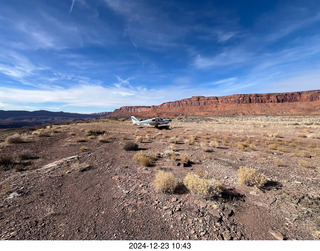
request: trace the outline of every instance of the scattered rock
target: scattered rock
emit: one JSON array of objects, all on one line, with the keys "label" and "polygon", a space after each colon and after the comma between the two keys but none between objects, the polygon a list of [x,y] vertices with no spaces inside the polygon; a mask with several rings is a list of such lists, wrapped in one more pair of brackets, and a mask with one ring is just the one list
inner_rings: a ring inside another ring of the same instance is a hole
[{"label": "scattered rock", "polygon": [[273,230],[269,230],[269,232],[275,239],[280,240],[284,240],[284,238],[282,234],[278,232]]},{"label": "scattered rock", "polygon": [[10,193],[8,197],[7,198],[7,199],[11,199],[16,198],[20,196],[21,195],[16,192],[11,192],[13,193]]},{"label": "scattered rock", "polygon": [[219,219],[220,215],[220,214],[218,210],[214,209],[210,209],[209,211],[208,209],[208,213],[215,217],[218,217]]},{"label": "scattered rock", "polygon": [[61,159],[46,165],[43,168],[42,166],[42,171],[46,172],[51,170],[52,169],[58,168],[62,166],[64,164],[69,164],[69,163],[74,161],[79,160],[79,156],[77,155],[75,156],[73,156]]},{"label": "scattered rock", "polygon": [[88,171],[93,168],[92,166],[84,163],[85,164],[80,165],[78,170],[79,172],[83,172]]},{"label": "scattered rock", "polygon": [[226,240],[231,240],[232,238],[229,232],[224,232],[222,235],[225,241]]},{"label": "scattered rock", "polygon": [[202,236],[206,235],[207,231],[205,230],[201,232],[200,231],[200,236]]}]

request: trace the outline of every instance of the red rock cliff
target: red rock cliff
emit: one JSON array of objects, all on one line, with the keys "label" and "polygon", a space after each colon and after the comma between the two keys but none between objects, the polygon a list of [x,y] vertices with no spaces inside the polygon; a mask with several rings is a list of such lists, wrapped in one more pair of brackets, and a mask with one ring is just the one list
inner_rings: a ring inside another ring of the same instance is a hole
[{"label": "red rock cliff", "polygon": [[124,117],[132,115],[137,115],[143,117],[155,116],[168,117],[173,117],[181,115],[237,115],[242,114],[277,115],[320,115],[320,90],[313,90],[315,91],[310,91],[283,93],[257,94],[240,94],[218,97],[208,97],[200,96],[183,99],[178,101],[168,102],[162,104],[158,106],[125,106],[115,110],[109,117]]}]

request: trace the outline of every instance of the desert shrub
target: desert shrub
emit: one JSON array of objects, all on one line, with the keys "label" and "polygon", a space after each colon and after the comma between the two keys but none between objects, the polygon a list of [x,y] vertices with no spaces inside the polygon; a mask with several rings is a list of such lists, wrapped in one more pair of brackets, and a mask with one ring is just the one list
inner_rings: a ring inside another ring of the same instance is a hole
[{"label": "desert shrub", "polygon": [[26,141],[18,134],[13,134],[15,135],[11,135],[6,138],[5,141],[8,144],[14,144],[19,143],[23,143]]},{"label": "desert shrub", "polygon": [[106,132],[104,131],[103,131],[96,129],[90,129],[92,130],[88,130],[86,133],[87,136],[95,136],[102,135]]},{"label": "desert shrub", "polygon": [[240,150],[246,150],[248,146],[246,143],[237,143],[236,147]]},{"label": "desert shrub", "polygon": [[156,191],[162,193],[173,193],[176,188],[178,183],[173,174],[171,173],[166,172],[162,171],[160,171],[155,175],[154,186]]},{"label": "desert shrub", "polygon": [[274,143],[270,144],[269,143],[268,148],[271,150],[277,150],[279,146],[278,144]]},{"label": "desert shrub", "polygon": [[89,149],[85,146],[82,146],[78,149],[83,152]]},{"label": "desert shrub", "polygon": [[202,142],[200,144],[201,149],[205,152],[212,152],[213,151],[211,147],[209,147],[206,143]]},{"label": "desert shrub", "polygon": [[212,147],[219,147],[219,143],[217,139],[213,139],[215,140],[209,142],[209,146]]},{"label": "desert shrub", "polygon": [[135,140],[136,142],[141,143],[142,143],[143,139],[143,137],[141,136],[137,136]]},{"label": "desert shrub", "polygon": [[269,137],[280,138],[280,137],[279,133],[269,132],[268,131],[268,135]]},{"label": "desert shrub", "polygon": [[178,157],[177,153],[175,152],[173,152],[170,156],[170,157],[173,161],[177,161],[176,160]]},{"label": "desert shrub", "polygon": [[38,137],[51,137],[51,135],[50,131],[42,130],[40,132],[39,130]]},{"label": "desert shrub", "polygon": [[107,143],[111,141],[107,139],[108,138],[102,135],[101,135],[99,136],[98,137],[98,141],[103,143]]},{"label": "desert shrub", "polygon": [[128,139],[127,135],[123,135],[120,137],[124,140]]},{"label": "desert shrub", "polygon": [[14,165],[14,170],[17,172],[21,172],[26,170],[26,166],[22,164],[16,164],[18,165]]},{"label": "desert shrub", "polygon": [[133,159],[138,163],[144,166],[151,166],[153,163],[153,158],[152,158],[143,152],[139,152],[137,153],[133,156]]},{"label": "desert shrub", "polygon": [[163,154],[165,155],[163,156],[170,156],[176,152],[172,151],[174,150],[168,149],[166,150],[165,150]]},{"label": "desert shrub", "polygon": [[303,160],[299,160],[299,165],[302,166],[306,168],[311,168],[312,167],[310,162]]},{"label": "desert shrub", "polygon": [[185,139],[184,142],[185,144],[190,145],[191,145],[191,141],[189,139]]},{"label": "desert shrub", "polygon": [[307,138],[307,135],[303,133],[299,133],[298,136],[299,137],[303,138]]},{"label": "desert shrub", "polygon": [[138,144],[133,142],[128,142],[124,145],[123,149],[124,147],[124,150],[129,151],[137,151],[138,149]]},{"label": "desert shrub", "polygon": [[189,135],[189,138],[190,144],[194,144],[197,139],[197,136],[195,135]]},{"label": "desert shrub", "polygon": [[75,142],[87,142],[87,139],[83,138],[77,138],[76,137]]},{"label": "desert shrub", "polygon": [[219,182],[214,179],[208,179],[202,178],[196,174],[190,173],[188,174],[187,174],[183,181],[184,185],[193,193],[203,198],[212,198],[220,196],[223,190],[222,186]]},{"label": "desert shrub", "polygon": [[23,150],[22,152],[17,155],[16,159],[21,160],[19,161],[24,160],[28,160],[37,159],[38,157],[33,154],[31,150]]},{"label": "desert shrub", "polygon": [[77,134],[74,132],[70,132],[69,135],[74,136]]},{"label": "desert shrub", "polygon": [[238,177],[241,183],[242,183],[248,186],[254,186],[260,188],[264,186],[266,182],[266,178],[265,176],[254,169],[250,168],[243,167],[241,166],[238,171]]},{"label": "desert shrub", "polygon": [[177,144],[183,141],[177,136],[173,136],[175,137],[171,137],[169,140],[170,144],[171,143]]},{"label": "desert shrub", "polygon": [[148,133],[145,137],[146,142],[151,142],[154,138],[155,137],[149,134]]},{"label": "desert shrub", "polygon": [[181,154],[180,157],[182,163],[184,164],[188,164],[190,161],[187,155],[183,154]]},{"label": "desert shrub", "polygon": [[283,161],[279,159],[274,159],[274,164],[279,167],[282,166],[284,166]]},{"label": "desert shrub", "polygon": [[5,170],[9,170],[12,169],[15,163],[14,158],[11,156],[0,154],[0,165],[1,169]]},{"label": "desert shrub", "polygon": [[305,150],[301,150],[300,152],[299,150],[299,155],[303,157],[311,158],[311,154],[307,151]]}]

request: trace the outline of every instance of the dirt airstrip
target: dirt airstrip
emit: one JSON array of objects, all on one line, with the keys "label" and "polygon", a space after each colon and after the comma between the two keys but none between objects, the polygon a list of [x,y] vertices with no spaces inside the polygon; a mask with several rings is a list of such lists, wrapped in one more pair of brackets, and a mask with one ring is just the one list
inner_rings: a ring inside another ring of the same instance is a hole
[{"label": "dirt airstrip", "polygon": [[[4,240],[186,240],[310,240],[320,239],[320,117],[289,117],[239,116],[235,117],[179,117],[174,119],[168,128],[136,127],[128,120],[115,120],[103,119],[67,125],[54,125],[40,129],[17,131],[22,142],[7,139],[18,130],[0,130],[1,149],[0,192],[0,238]],[[222,184],[224,189],[220,197],[208,200],[189,191],[183,184],[183,179],[189,172],[205,178],[214,178]],[[239,181],[238,170],[240,166],[253,168],[267,177],[267,183],[260,188],[246,186]],[[155,176],[160,170],[172,173],[179,183],[173,194],[157,193],[153,184]],[[138,142],[139,150],[153,157],[153,163],[150,167],[139,164],[132,158],[138,151],[124,151],[123,146],[129,141]],[[187,163],[183,163],[182,156],[188,157]]]}]

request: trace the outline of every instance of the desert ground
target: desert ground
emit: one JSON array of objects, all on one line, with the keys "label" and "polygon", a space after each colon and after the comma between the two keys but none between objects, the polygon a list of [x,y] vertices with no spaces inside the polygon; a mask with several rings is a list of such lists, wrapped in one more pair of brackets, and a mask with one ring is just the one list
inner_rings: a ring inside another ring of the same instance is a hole
[{"label": "desert ground", "polygon": [[39,128],[0,129],[0,239],[5,240],[316,240],[320,238],[320,117],[237,116],[233,117],[177,117],[166,127],[158,128],[133,126],[129,119],[98,119],[67,125],[55,125]]}]

